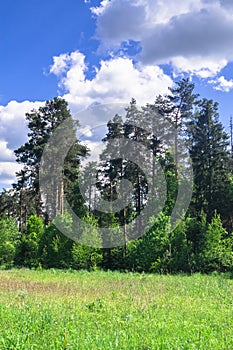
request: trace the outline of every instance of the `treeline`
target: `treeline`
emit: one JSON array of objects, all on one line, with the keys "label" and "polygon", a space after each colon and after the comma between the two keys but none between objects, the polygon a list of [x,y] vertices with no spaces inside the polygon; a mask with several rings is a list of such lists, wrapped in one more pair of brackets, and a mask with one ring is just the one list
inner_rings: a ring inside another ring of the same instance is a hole
[{"label": "treeline", "polygon": [[[64,121],[69,121],[69,127],[63,129],[60,139],[62,145],[76,134],[78,123],[73,121],[66,101],[58,97],[46,102],[45,106],[26,114],[29,130],[27,142],[15,151],[17,160],[24,167],[17,175],[17,181],[10,190],[4,190],[0,196],[0,265],[5,266],[18,266],[51,268],[93,269],[97,268],[152,272],[190,272],[231,271],[233,266],[233,191],[232,154],[228,136],[219,120],[218,104],[194,93],[195,86],[185,78],[176,83],[167,96],[158,96],[153,103],[139,108],[133,98],[126,111],[126,116],[115,115],[107,124],[107,132],[103,140],[105,147],[100,157],[100,164],[89,162],[82,173],[82,180],[88,182],[88,178],[95,170],[96,186],[87,186],[87,195],[84,197],[80,190],[80,176],[82,160],[87,159],[89,152],[88,148],[78,140],[72,146],[64,159],[64,167],[60,169],[56,159],[61,156],[61,150],[56,143],[51,145],[49,150],[53,156],[47,164],[49,179],[44,174],[43,195],[41,195],[39,183],[39,173],[43,167],[41,163],[43,151],[50,137]],[[170,218],[176,202],[181,177],[185,170],[180,164],[180,158],[184,157],[177,148],[181,139],[191,157],[193,173],[193,194],[187,213],[180,213],[180,221],[174,230],[170,229],[171,225]],[[175,135],[169,136],[170,130],[164,130],[168,137],[173,138],[169,148],[165,138],[161,138],[154,132],[158,115],[171,123],[175,131]],[[131,183],[131,191],[124,191],[124,200],[127,204],[118,210],[113,210],[112,203],[119,198],[119,183],[123,180]],[[104,230],[97,230],[105,227],[118,229],[122,235],[121,246],[111,248],[111,238],[101,234]],[[137,143],[137,156],[132,148],[130,155],[116,157],[119,147],[119,140],[129,140]],[[160,164],[166,181],[166,203],[159,204],[162,182],[156,163]],[[143,214],[149,203],[154,200],[160,213],[146,218]],[[74,217],[68,213],[65,198],[75,214],[90,226],[79,227],[74,224]],[[63,235],[55,225],[54,218],[61,224],[70,235]],[[109,205],[109,211],[105,212],[100,210],[102,200]],[[141,159],[145,160],[143,169],[132,159]],[[132,232],[142,232],[141,236],[134,239]],[[133,230],[128,231],[129,223],[132,223]],[[76,241],[67,237],[79,237]],[[90,236],[92,241],[94,247],[90,247]],[[107,248],[95,248],[103,245]],[[152,186],[152,193],[147,189]],[[61,175],[57,176],[58,168]]]}]

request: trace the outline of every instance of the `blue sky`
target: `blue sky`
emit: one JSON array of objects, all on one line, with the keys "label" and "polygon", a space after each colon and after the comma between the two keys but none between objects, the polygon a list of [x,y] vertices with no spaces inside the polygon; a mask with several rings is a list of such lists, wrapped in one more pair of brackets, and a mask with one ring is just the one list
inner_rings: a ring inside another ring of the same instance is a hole
[{"label": "blue sky", "polygon": [[[196,90],[201,96],[214,99],[219,102],[220,120],[228,129],[230,115],[233,114],[233,4],[231,0],[172,0],[168,2],[157,0],[49,0],[22,0],[18,1],[2,1],[0,7],[0,50],[1,54],[0,69],[0,188],[7,187],[14,181],[14,174],[19,168],[15,161],[13,150],[25,142],[27,133],[25,117],[25,113],[40,106],[45,101],[59,95],[67,99],[73,114],[95,103],[129,102],[132,96],[141,104],[154,101],[156,95],[166,93],[174,80],[188,75],[196,83]],[[82,123],[92,126],[92,120],[83,120]]]},{"label": "blue sky", "polygon": [[18,101],[31,100],[45,100],[53,97],[57,95],[57,84],[55,76],[49,74],[49,67],[52,63],[53,56],[66,52],[71,52],[78,49],[89,57],[93,55],[96,50],[98,43],[92,39],[95,29],[95,21],[92,20],[89,8],[83,1],[71,0],[66,1],[62,0],[54,0],[50,1],[42,0],[22,0],[14,2],[11,1],[1,2],[0,43],[1,60],[0,71],[1,82],[0,91],[0,103],[4,105],[13,99]]}]

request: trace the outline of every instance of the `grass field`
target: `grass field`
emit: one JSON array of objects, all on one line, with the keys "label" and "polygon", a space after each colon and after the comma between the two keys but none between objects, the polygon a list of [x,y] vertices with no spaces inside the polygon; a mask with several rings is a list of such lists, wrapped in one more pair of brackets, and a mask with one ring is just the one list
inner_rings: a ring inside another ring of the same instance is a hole
[{"label": "grass field", "polygon": [[84,350],[131,349],[139,350],[160,349],[211,349],[233,349],[233,280],[218,275],[204,276],[197,274],[190,276],[171,276],[128,274],[113,272],[69,272],[53,270],[46,271],[10,270],[0,272],[0,349],[18,349],[22,350],[33,349],[53,349],[57,350],[64,349]]}]

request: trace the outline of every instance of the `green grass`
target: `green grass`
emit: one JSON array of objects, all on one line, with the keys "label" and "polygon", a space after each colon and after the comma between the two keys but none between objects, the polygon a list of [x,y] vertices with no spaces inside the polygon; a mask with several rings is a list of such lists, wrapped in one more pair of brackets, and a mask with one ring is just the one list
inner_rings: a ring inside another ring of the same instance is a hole
[{"label": "green grass", "polygon": [[170,276],[129,274],[123,274],[115,272],[69,272],[53,270],[47,271],[11,270],[0,272],[0,350],[23,349],[52,349],[56,350],[63,349],[85,350],[130,349],[140,350],[159,349],[203,349],[207,350],[222,349],[233,350],[233,281],[223,276],[214,275],[204,276],[197,274],[190,276]]}]

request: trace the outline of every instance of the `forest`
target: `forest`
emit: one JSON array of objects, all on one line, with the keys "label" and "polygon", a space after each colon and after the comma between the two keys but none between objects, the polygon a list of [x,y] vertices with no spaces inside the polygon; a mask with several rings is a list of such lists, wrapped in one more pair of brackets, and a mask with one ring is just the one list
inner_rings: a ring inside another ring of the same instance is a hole
[{"label": "forest", "polygon": [[[64,158],[64,164],[58,177],[56,158],[47,164],[43,183],[44,191],[42,196],[40,189],[39,175],[43,168],[41,160],[44,149],[54,131],[67,119],[72,127],[64,128],[61,140],[64,144],[75,135],[78,122],[73,120],[66,101],[58,97],[46,102],[43,107],[26,114],[26,118],[29,132],[27,142],[15,150],[16,161],[23,167],[16,175],[17,179],[10,189],[4,189],[0,195],[0,264],[2,268],[20,267],[37,268],[82,269],[93,270],[97,269],[144,272],[170,273],[219,272],[232,271],[233,267],[233,156],[231,135],[227,133],[219,120],[218,103],[200,96],[195,91],[195,84],[184,78],[175,83],[167,96],[156,96],[154,103],[139,107],[135,99],[131,100],[126,110],[125,118],[117,114],[106,124],[107,132],[102,141],[105,147],[100,157],[100,163],[88,162],[82,174],[84,184],[90,174],[94,171],[96,179],[96,188],[90,188],[85,199],[80,190],[80,174],[83,160],[88,159],[89,149],[81,140],[76,140]],[[180,139],[185,146],[192,161],[193,182],[192,195],[187,211],[180,216],[178,224],[171,230],[171,216],[176,202],[182,169],[179,164],[178,143]],[[134,121],[152,122],[146,117],[155,113],[170,122],[176,132],[171,147],[153,132],[153,125],[149,125],[145,128],[135,126]],[[137,148],[138,157],[144,158],[145,166],[142,170],[133,160],[134,154],[128,159],[121,156],[113,159],[112,152],[117,153],[118,139],[133,141],[142,146]],[[125,180],[131,184],[131,192],[126,192],[127,205],[117,211],[111,210],[111,203],[119,197],[118,184],[120,180]],[[160,165],[166,181],[166,197],[164,203],[158,206],[161,186],[156,164]],[[113,228],[119,235],[120,246],[111,245],[111,237],[107,234],[101,235],[99,228]],[[150,201],[157,203],[156,214],[150,213],[149,217],[143,214]],[[108,213],[97,209],[101,197],[109,206]],[[77,216],[89,225],[79,228],[75,223],[73,215]],[[48,150],[55,155],[62,150],[55,144]],[[56,222],[65,227],[67,235],[58,230]],[[148,192],[149,181],[152,186],[152,193]],[[72,214],[67,209],[67,201],[72,209]],[[52,183],[46,176],[49,174],[53,179]],[[149,151],[150,156],[145,155],[145,148]],[[135,231],[142,234],[133,236]],[[131,222],[131,231],[127,230]],[[150,172],[150,178],[145,174]]]}]

